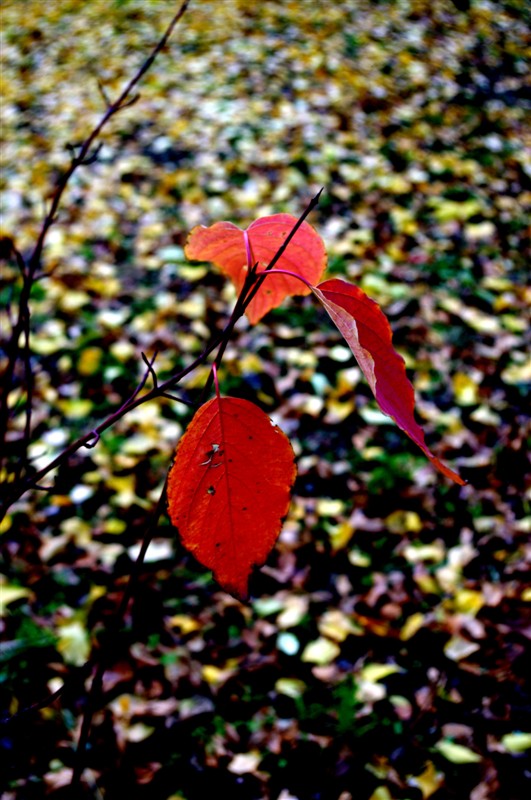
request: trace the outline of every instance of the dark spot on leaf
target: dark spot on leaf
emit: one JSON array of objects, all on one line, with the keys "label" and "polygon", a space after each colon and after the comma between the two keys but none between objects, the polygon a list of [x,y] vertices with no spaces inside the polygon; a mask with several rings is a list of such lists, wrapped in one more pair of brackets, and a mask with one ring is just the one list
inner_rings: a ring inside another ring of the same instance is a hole
[{"label": "dark spot on leaf", "polygon": [[215,488],[213,486],[209,486],[207,490],[207,493],[211,495],[214,495],[216,492]]}]

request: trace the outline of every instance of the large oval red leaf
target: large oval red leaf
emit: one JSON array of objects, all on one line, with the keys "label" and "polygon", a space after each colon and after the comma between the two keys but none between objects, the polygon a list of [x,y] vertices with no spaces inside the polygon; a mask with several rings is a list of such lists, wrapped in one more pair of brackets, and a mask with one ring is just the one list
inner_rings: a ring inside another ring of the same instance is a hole
[{"label": "large oval red leaf", "polygon": [[[233,282],[238,292],[242,287],[248,270],[244,231],[229,222],[219,222],[209,227],[197,226],[190,232],[185,248],[186,257],[192,260],[210,261],[220,268]],[[283,269],[301,274],[309,283],[314,284],[320,280],[326,267],[327,259],[325,247],[321,238],[308,222],[303,222],[276,265],[277,269]],[[268,266],[275,254],[297,222],[296,218],[288,214],[278,214],[259,218],[248,227],[247,232],[252,254],[253,263],[258,262],[262,268]],[[270,310],[278,306],[287,296],[307,294],[311,291],[295,278],[280,274],[264,282],[246,310],[246,314],[253,325]]]},{"label": "large oval red leaf", "polygon": [[393,419],[422,450],[436,468],[457,483],[463,485],[465,481],[435,456],[426,445],[423,431],[414,419],[414,390],[406,375],[405,362],[392,346],[392,333],[387,319],[376,302],[368,297],[360,288],[340,279],[330,279],[317,286],[313,290],[348,343],[368,381],[382,411]]},{"label": "large oval red leaf", "polygon": [[276,540],[290,503],[291,490],[296,474],[293,451],[286,436],[260,408],[243,399],[222,397],[212,399],[198,410],[179,443],[174,463],[169,473],[167,490],[169,515],[173,524],[177,529],[183,544],[203,565],[210,569],[223,589],[241,599],[246,597],[249,574],[254,566],[263,564]]}]

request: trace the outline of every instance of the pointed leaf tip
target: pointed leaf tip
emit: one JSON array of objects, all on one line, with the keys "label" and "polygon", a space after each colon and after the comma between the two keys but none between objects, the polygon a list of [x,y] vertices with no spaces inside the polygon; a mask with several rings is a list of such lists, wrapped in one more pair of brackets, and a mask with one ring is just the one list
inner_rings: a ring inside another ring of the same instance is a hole
[{"label": "pointed leaf tip", "polygon": [[222,588],[242,600],[246,598],[249,575],[253,567],[264,563],[276,540],[289,507],[292,487],[296,473],[293,450],[286,436],[260,408],[243,399],[223,397],[212,399],[198,410],[178,445],[175,460],[169,474],[167,490],[169,514],[173,525],[177,528],[183,544],[204,566],[211,570]]},{"label": "pointed leaf tip", "polygon": [[[191,260],[209,261],[217,266],[234,284],[238,293],[242,288],[248,269],[248,253],[249,249],[253,260],[259,263],[261,269],[267,267],[297,222],[296,218],[288,214],[278,214],[259,218],[247,228],[247,247],[243,231],[231,222],[218,222],[209,227],[197,226],[190,232],[185,248],[185,256]],[[300,274],[313,285],[320,280],[326,267],[327,259],[325,247],[321,238],[309,223],[303,222],[296,232],[285,251],[276,263],[276,267]],[[257,323],[269,310],[279,306],[287,296],[307,294],[311,291],[295,278],[280,274],[265,281],[247,308],[246,314],[251,323]]]},{"label": "pointed leaf tip", "polygon": [[450,479],[462,486],[466,483],[459,475],[448,467],[433,454],[426,445],[423,432],[414,417],[414,390],[406,375],[405,362],[392,346],[392,332],[388,321],[378,304],[357,287],[341,279],[330,279],[313,288],[314,292],[344,337],[363,371],[382,411],[393,419],[397,424],[420,448],[436,468]]}]

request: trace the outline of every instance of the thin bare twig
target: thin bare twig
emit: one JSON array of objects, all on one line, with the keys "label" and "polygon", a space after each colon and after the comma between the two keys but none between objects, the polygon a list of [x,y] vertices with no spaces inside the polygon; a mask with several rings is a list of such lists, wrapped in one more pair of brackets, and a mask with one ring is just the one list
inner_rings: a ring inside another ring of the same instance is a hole
[{"label": "thin bare twig", "polygon": [[[92,657],[81,668],[81,673],[88,676],[95,669],[90,689],[87,696],[87,701],[82,721],[81,729],[75,756],[75,765],[73,771],[71,785],[75,786],[79,784],[84,769],[83,760],[89,738],[92,719],[101,698],[103,678],[107,665],[104,647],[99,652],[95,651]],[[143,538],[141,547],[133,566],[118,609],[111,621],[105,635],[110,636],[118,634],[129,604],[136,590],[141,569],[149,546],[157,529],[159,519],[166,502],[167,477]],[[51,705],[64,693],[70,682],[67,678],[61,687],[43,699],[23,709],[11,716],[0,720],[0,724],[7,725],[23,717],[27,716]],[[75,675],[79,680],[79,672]]]},{"label": "thin bare twig", "polygon": [[106,106],[106,107],[110,107],[112,103],[105,87],[102,81],[98,77],[97,82],[97,86],[100,93]]},{"label": "thin bare twig", "polygon": [[196,408],[198,404],[180,397],[178,397],[168,392],[163,392],[160,396],[183,404],[191,408]]},{"label": "thin bare twig", "polygon": [[[308,205],[295,224],[283,243],[279,248],[270,262],[264,270],[266,272],[274,268],[283,254],[296,233],[313,209],[318,205],[320,197],[323,191],[324,187],[322,187],[317,194],[313,197]],[[265,279],[264,274],[258,278],[245,300],[244,305],[244,311],[255,296]]]},{"label": "thin bare twig", "polygon": [[[84,769],[84,757],[89,739],[93,716],[101,703],[102,697],[103,677],[107,667],[107,650],[103,646],[99,653],[91,686],[88,692],[86,705],[83,715],[80,734],[75,755],[75,760],[70,787],[75,787],[79,785]],[[106,631],[106,636],[118,635],[130,601],[135,593],[141,568],[149,546],[157,529],[159,519],[165,507],[166,499],[167,477],[142,542],[141,547],[132,569],[118,609]]]},{"label": "thin bare twig", "polygon": [[[45,698],[22,709],[11,716],[0,719],[0,725],[8,725],[23,717],[27,716],[51,705],[62,695],[67,685],[65,681],[59,688]],[[88,671],[88,663],[81,668]]]},{"label": "thin bare twig", "polygon": [[24,258],[20,252],[16,247],[14,243],[12,243],[12,252],[14,253],[17,264],[23,277],[26,274],[27,266]]},{"label": "thin bare twig", "polygon": [[20,470],[26,467],[28,458],[28,449],[31,437],[31,425],[33,404],[34,378],[31,360],[30,335],[30,319],[29,313],[25,315],[24,328],[24,340],[23,353],[24,373],[26,389],[25,424],[23,438],[23,451],[19,460]]},{"label": "thin bare twig", "polygon": [[132,102],[136,102],[137,96],[131,99],[130,95],[133,89],[149,69],[159,53],[165,46],[177,24],[184,14],[191,0],[184,0],[169,24],[165,32],[150,55],[126,85],[119,97],[110,105],[102,118],[83,143],[79,153],[61,179],[52,198],[50,209],[45,219],[37,242],[30,258],[30,264],[40,261],[45,238],[49,229],[53,222],[65,189],[75,169],[83,163],[89,152],[92,144],[112,117]]},{"label": "thin bare twig", "polygon": [[[100,145],[89,155],[91,146],[111,117],[138,100],[139,94],[130,97],[130,93],[150,67],[167,42],[175,27],[186,11],[190,0],[184,0],[150,55],[128,83],[116,101],[108,106],[106,113],[81,146],[79,153],[72,158],[70,166],[61,178],[53,195],[49,209],[43,221],[37,241],[27,264],[13,245],[13,250],[23,278],[23,284],[18,307],[18,318],[13,324],[9,343],[7,347],[8,357],[7,367],[3,376],[3,392],[0,404],[0,442],[5,442],[9,415],[8,400],[18,357],[18,343],[22,333],[25,338],[24,351],[26,382],[31,381],[31,372],[29,343],[30,329],[30,314],[29,301],[31,290],[40,263],[47,232],[57,219],[57,212],[64,192],[72,175],[79,166],[92,163],[99,153]],[[72,786],[79,784],[83,770],[83,759],[93,714],[91,703],[101,690],[101,683],[105,669],[105,660],[101,655],[88,699],[88,707],[83,718],[82,729],[76,755],[76,765],[73,772]],[[124,593],[115,624],[118,629],[136,586],[138,575],[150,542],[156,529],[165,498],[165,484]],[[62,453],[59,459],[23,484],[21,493],[8,499],[7,507],[30,487],[42,490],[47,490],[37,484],[41,478],[82,446],[95,446],[102,432],[109,425],[103,425],[80,438]],[[149,361],[142,352],[142,357],[147,366],[144,376],[129,399],[106,422],[110,424],[139,403],[135,402],[150,375],[155,383],[152,392],[158,391],[157,380],[153,367],[156,355]],[[61,695],[65,685],[47,698],[21,711],[16,716],[46,707]],[[25,442],[29,441],[31,414],[31,394],[28,388],[26,412]],[[163,385],[167,388],[175,384],[171,379]],[[106,93],[100,88],[106,101]]]},{"label": "thin bare twig", "polygon": [[153,367],[155,361],[158,354],[156,350],[150,362],[145,354],[146,353],[141,352],[142,359],[147,366],[148,372],[151,376],[153,383],[153,387],[155,390],[158,386],[158,381],[157,376]]},{"label": "thin bare twig", "polygon": [[56,221],[59,207],[65,190],[72,176],[79,166],[92,162],[93,154],[89,155],[93,143],[113,116],[137,100],[138,96],[130,96],[132,91],[150,67],[169,39],[175,27],[184,14],[191,0],[184,0],[173,17],[163,35],[148,57],[126,85],[117,100],[111,104],[99,122],[81,145],[78,155],[72,158],[70,165],[59,180],[52,196],[49,208],[44,218],[38,238],[27,263],[24,262],[23,283],[18,306],[18,317],[12,329],[10,338],[6,347],[7,363],[2,379],[2,394],[0,398],[0,449],[4,452],[9,418],[9,404],[8,399],[12,389],[14,373],[19,356],[19,340],[24,331],[25,325],[29,326],[30,312],[30,295],[35,276],[40,264],[45,241],[49,230]]}]

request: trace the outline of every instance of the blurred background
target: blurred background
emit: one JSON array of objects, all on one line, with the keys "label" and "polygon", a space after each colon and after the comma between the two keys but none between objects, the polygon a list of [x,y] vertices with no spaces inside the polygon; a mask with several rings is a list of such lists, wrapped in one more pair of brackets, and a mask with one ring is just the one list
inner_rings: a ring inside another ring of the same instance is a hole
[{"label": "blurred background", "polygon": [[[251,601],[244,606],[217,588],[209,573],[183,551],[166,517],[161,517],[122,636],[113,641],[104,684],[106,706],[96,714],[87,760],[86,797],[199,800],[219,794],[241,800],[522,800],[531,776],[529,565],[529,293],[528,280],[530,185],[529,7],[523,2],[424,0],[316,2],[271,0],[252,6],[243,0],[193,0],[171,40],[140,85],[140,98],[107,126],[95,163],[76,171],[46,245],[42,278],[32,290],[31,342],[34,403],[31,462],[37,469],[123,404],[145,372],[140,352],[153,357],[161,381],[195,359],[228,319],[235,292],[211,265],[187,263],[183,250],[190,228],[226,219],[245,227],[261,215],[286,212],[298,217],[321,186],[324,194],[309,221],[326,241],[330,273],[360,285],[386,312],[416,391],[418,416],[430,447],[469,482],[462,489],[438,475],[409,439],[378,408],[346,344],[311,298],[291,298],[253,327],[241,320],[219,373],[221,392],[257,402],[292,439],[299,472],[289,518],[266,565],[251,577]],[[4,716],[14,714],[68,682],[61,700],[2,729],[5,798],[65,797],[86,697],[83,666],[115,612],[190,409],[164,398],[131,412],[53,474],[52,491],[28,493],[12,507],[0,528],[4,573],[1,595],[0,694]],[[30,253],[55,184],[79,146],[161,36],[177,6],[165,0],[7,1],[2,17],[2,243]],[[7,337],[20,288],[17,268],[2,260],[2,329]],[[23,385],[16,393],[5,481],[24,428]],[[197,369],[178,388],[185,399],[197,400],[209,372]]]}]

